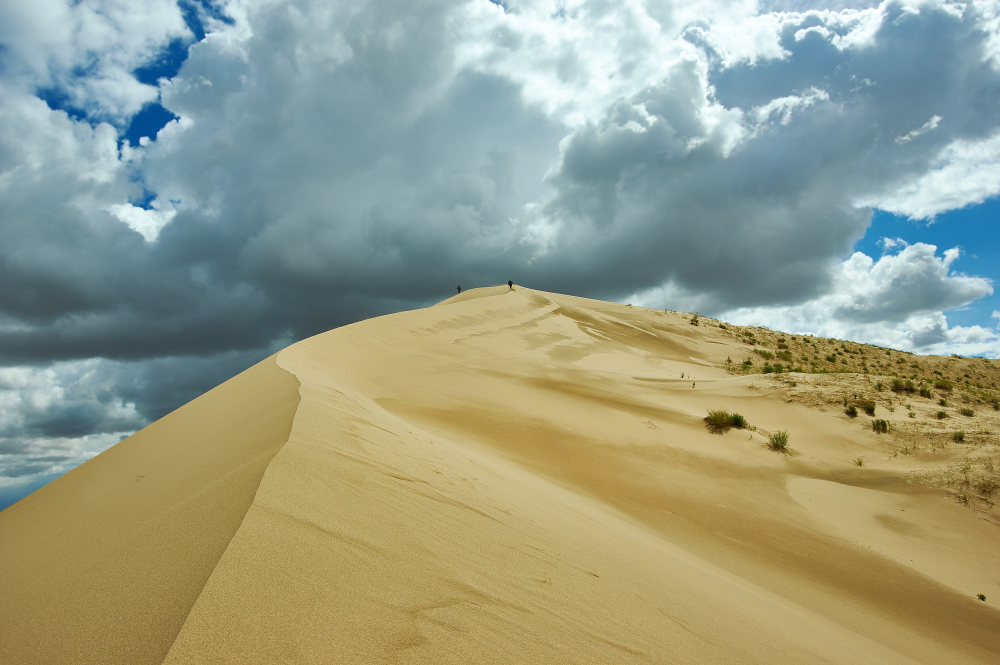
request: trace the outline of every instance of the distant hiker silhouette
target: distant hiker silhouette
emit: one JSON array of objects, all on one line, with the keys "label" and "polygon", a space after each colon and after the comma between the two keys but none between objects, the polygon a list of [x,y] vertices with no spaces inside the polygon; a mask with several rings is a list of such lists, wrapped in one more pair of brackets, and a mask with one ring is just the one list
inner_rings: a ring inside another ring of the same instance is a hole
[{"label": "distant hiker silhouette", "polygon": [[458,294],[460,294],[462,290],[461,291],[461,287],[462,286],[458,285],[457,290],[458,290]]},{"label": "distant hiker silhouette", "polygon": [[513,289],[513,285],[512,281],[509,280],[508,282],[509,290],[511,290]]}]

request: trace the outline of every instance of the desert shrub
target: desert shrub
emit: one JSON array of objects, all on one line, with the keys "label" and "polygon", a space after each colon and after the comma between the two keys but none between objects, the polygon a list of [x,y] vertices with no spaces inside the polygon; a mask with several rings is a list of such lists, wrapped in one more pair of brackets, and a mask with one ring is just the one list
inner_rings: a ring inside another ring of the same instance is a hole
[{"label": "desert shrub", "polygon": [[785,361],[790,363],[793,359],[792,354],[788,351],[780,351],[775,354],[777,358]]},{"label": "desert shrub", "polygon": [[973,409],[969,408],[962,408],[961,407],[960,412],[963,416],[972,417],[975,415]]},{"label": "desert shrub", "polygon": [[710,428],[724,429],[729,428],[729,422],[730,414],[724,410],[710,410],[704,420]]},{"label": "desert shrub", "polygon": [[876,390],[880,392],[884,390],[885,386],[884,386],[883,382],[879,381],[876,385]]},{"label": "desert shrub", "polygon": [[774,373],[775,373],[779,374],[783,372],[785,368],[784,367],[781,363],[774,363],[773,368]]},{"label": "desert shrub", "polygon": [[936,389],[945,391],[950,392],[953,390],[953,384],[949,379],[942,378],[935,381],[934,386]]},{"label": "desert shrub", "polygon": [[695,313],[689,322],[693,325],[699,325],[699,316],[696,312],[696,315]]},{"label": "desert shrub", "polygon": [[916,387],[911,380],[904,381],[897,378],[892,380],[891,385],[891,390],[896,393],[907,392],[916,392]]},{"label": "desert shrub", "polygon": [[877,419],[872,421],[872,427],[874,432],[878,434],[888,433],[891,428],[891,424],[889,421],[882,419]]},{"label": "desert shrub", "polygon": [[856,466],[863,467],[865,463],[864,458],[862,457],[858,457],[853,460],[853,461]]},{"label": "desert shrub", "polygon": [[777,345],[777,348],[782,350],[787,349],[789,348],[788,344],[783,342],[779,342]]},{"label": "desert shrub", "polygon": [[954,431],[952,437],[955,442],[964,442],[965,435],[965,431]]},{"label": "desert shrub", "polygon": [[936,415],[936,417],[940,420],[947,418],[947,413],[944,411],[938,411]]},{"label": "desert shrub", "polygon": [[1000,411],[1000,400],[994,400],[992,403],[994,410]]},{"label": "desert shrub", "polygon": [[751,359],[748,358],[743,361],[743,366],[748,367],[752,366],[752,364],[753,364]]},{"label": "desert shrub", "polygon": [[764,349],[754,349],[754,353],[760,356],[766,360],[770,360],[774,358],[774,354],[771,352]]},{"label": "desert shrub", "polygon": [[874,415],[876,406],[875,402],[870,400],[865,400],[860,403],[861,408],[866,414],[870,415]]},{"label": "desert shrub", "polygon": [[845,409],[845,413],[852,418],[857,417],[858,413],[856,406],[850,405]]},{"label": "desert shrub", "polygon": [[710,430],[720,433],[727,431],[732,428],[736,428],[741,429],[746,427],[747,423],[744,417],[737,413],[730,413],[724,410],[710,410],[704,420]]},{"label": "desert shrub", "polygon": [[770,450],[785,453],[788,449],[789,437],[787,431],[778,431],[769,436],[768,447]]},{"label": "desert shrub", "polygon": [[919,395],[922,397],[927,398],[931,398],[932,394],[930,390],[926,387],[921,387],[919,390]]},{"label": "desert shrub", "polygon": [[947,400],[943,398],[940,398],[939,401],[939,405],[942,406],[947,406]]},{"label": "desert shrub", "polygon": [[827,355],[825,358],[826,361],[831,363],[835,363],[837,360],[836,355]]},{"label": "desert shrub", "polygon": [[721,329],[727,329],[727,327],[725,323],[720,323],[718,327]]}]

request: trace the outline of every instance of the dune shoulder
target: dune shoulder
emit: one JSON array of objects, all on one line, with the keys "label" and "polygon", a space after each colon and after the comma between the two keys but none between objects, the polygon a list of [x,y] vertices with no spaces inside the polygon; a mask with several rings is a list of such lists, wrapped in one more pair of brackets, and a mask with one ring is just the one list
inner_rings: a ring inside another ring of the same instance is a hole
[{"label": "dune shoulder", "polygon": [[[287,386],[270,398],[287,405],[271,421],[274,435],[227,528],[211,527],[221,545],[203,554],[207,576],[189,578],[185,603],[170,617],[174,638],[155,638],[164,663],[752,662],[879,663],[993,662],[1000,651],[1000,616],[995,603],[975,599],[1000,568],[996,524],[913,474],[915,464],[929,468],[945,459],[892,454],[899,444],[830,407],[840,396],[827,393],[846,376],[744,374],[731,366],[751,350],[743,334],[720,325],[692,325],[692,316],[506,286],[465,292],[434,307],[370,319],[286,347],[259,376]],[[750,426],[718,431],[706,427],[705,415],[714,408],[742,414]],[[792,445],[785,454],[768,449],[769,436],[787,430]],[[182,487],[173,498],[209,503],[212,499]],[[196,545],[180,541],[165,561]],[[77,548],[92,548],[76,533]],[[194,423],[190,410],[177,423]]]}]

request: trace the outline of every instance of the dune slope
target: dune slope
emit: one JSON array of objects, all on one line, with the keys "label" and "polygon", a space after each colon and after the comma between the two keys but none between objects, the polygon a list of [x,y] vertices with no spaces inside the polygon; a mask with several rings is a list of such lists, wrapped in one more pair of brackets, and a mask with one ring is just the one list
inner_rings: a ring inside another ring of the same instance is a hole
[{"label": "dune slope", "polygon": [[246,513],[268,462],[287,439],[298,398],[296,377],[279,368],[272,357],[230,380],[0,512],[0,663],[132,664],[161,663],[192,606]]},{"label": "dune slope", "polygon": [[[931,488],[909,483],[895,466],[855,467],[852,455],[880,455],[886,443],[839,412],[792,402],[783,386],[725,372],[724,361],[747,350],[717,328],[692,326],[680,315],[517,288],[494,287],[465,292],[434,307],[360,322],[295,344],[276,355],[274,370],[298,382],[298,402],[287,434],[240,505],[238,529],[204,528],[226,543],[207,576],[189,580],[197,596],[174,631],[164,663],[767,662],[890,663],[995,662],[1000,650],[1000,610],[974,597],[1000,576],[997,526]],[[702,422],[707,410],[719,408],[741,412],[756,428],[713,434]],[[792,455],[775,454],[763,444],[777,429],[790,432]],[[180,488],[160,501],[211,503],[190,489]],[[159,565],[168,565],[192,543],[177,543]],[[58,616],[40,634],[58,641]],[[7,511],[0,513],[0,535],[10,539]],[[99,546],[77,534],[72,537],[82,551]],[[120,574],[117,593],[131,593],[131,580]]]}]

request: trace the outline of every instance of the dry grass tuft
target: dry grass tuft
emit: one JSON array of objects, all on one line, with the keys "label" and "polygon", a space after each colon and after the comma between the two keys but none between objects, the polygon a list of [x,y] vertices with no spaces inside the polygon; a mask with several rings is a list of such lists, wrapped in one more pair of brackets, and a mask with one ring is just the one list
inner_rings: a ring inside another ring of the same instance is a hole
[{"label": "dry grass tuft", "polygon": [[733,428],[742,429],[748,426],[746,419],[741,415],[737,413],[730,413],[724,410],[710,410],[704,420],[708,429],[714,433],[723,433]]}]

